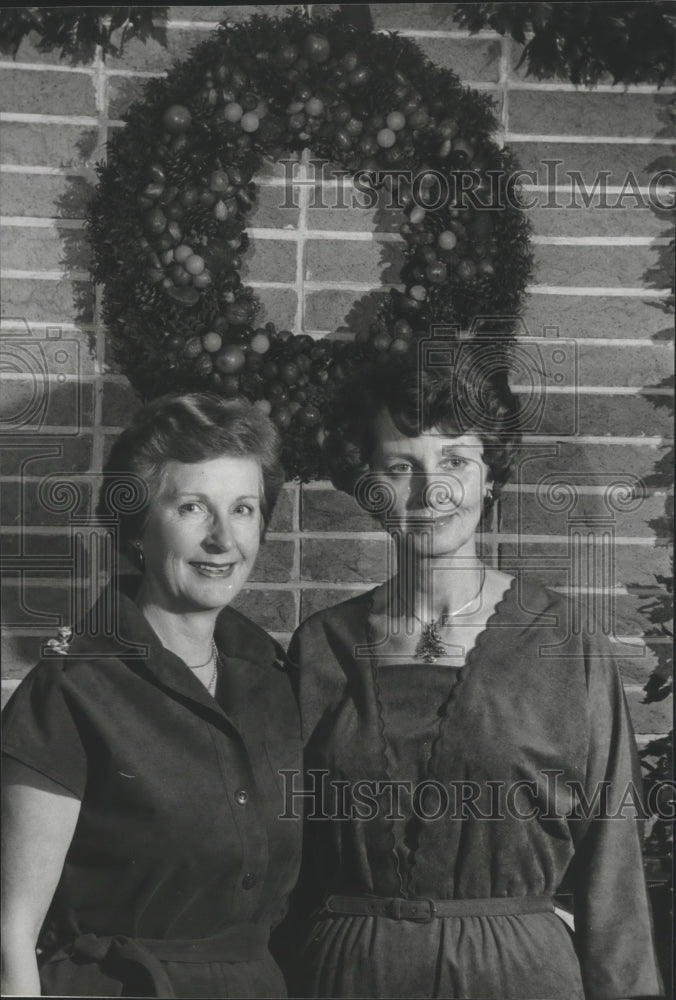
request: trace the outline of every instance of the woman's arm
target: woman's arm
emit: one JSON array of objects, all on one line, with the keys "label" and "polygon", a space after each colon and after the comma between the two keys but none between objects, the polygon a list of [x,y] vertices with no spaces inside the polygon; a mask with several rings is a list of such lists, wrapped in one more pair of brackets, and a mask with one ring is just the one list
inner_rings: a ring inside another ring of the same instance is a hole
[{"label": "woman's arm", "polygon": [[585,794],[589,804],[598,798],[589,818],[577,822],[574,888],[576,937],[587,997],[591,1000],[619,997],[658,997],[664,995],[655,956],[651,910],[642,863],[642,780],[631,721],[620,677],[607,642],[598,636],[588,649],[589,745]]},{"label": "woman's arm", "polygon": [[11,759],[4,758],[2,785],[3,842],[2,849],[2,995],[39,996],[41,991],[35,950],[38,936],[56,889],[79,816],[80,800],[65,788],[33,770]]}]

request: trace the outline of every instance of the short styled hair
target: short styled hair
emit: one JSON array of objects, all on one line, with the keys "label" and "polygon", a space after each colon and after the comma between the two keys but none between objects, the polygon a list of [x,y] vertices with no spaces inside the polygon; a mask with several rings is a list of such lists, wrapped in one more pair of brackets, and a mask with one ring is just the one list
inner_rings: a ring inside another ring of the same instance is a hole
[{"label": "short styled hair", "polygon": [[[113,515],[118,519],[120,548],[127,550],[142,535],[153,495],[157,492],[165,466],[170,460],[190,464],[225,456],[252,458],[260,464],[262,482],[261,507],[264,534],[285,479],[285,474],[280,462],[280,439],[274,424],[257,408],[244,399],[227,400],[215,393],[167,394],[146,404],[137,411],[130,425],[114,441],[104,468],[96,515],[103,520]],[[146,484],[140,502],[131,502],[133,494],[138,494],[141,484]]]},{"label": "short styled hair", "polygon": [[389,355],[368,364],[345,378],[327,409],[324,425],[323,453],[332,483],[341,491],[354,495],[356,483],[369,468],[377,442],[375,436],[375,419],[383,410],[387,411],[398,430],[406,436],[413,437],[435,428],[455,436],[473,431],[483,443],[483,458],[490,471],[494,486],[492,496],[486,506],[486,514],[511,473],[520,441],[519,401],[510,388],[505,371],[487,371],[477,356],[477,365],[466,351],[462,363],[454,365],[422,367],[409,355]]}]

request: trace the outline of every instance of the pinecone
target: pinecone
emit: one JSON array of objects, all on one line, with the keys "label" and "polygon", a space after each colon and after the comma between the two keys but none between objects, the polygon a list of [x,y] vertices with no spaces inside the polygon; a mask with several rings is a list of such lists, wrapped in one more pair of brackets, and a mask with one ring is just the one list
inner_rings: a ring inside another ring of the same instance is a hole
[{"label": "pinecone", "polygon": [[137,304],[143,307],[155,309],[159,309],[164,300],[165,296],[159,291],[157,285],[150,285],[144,279],[137,284],[134,297]]}]

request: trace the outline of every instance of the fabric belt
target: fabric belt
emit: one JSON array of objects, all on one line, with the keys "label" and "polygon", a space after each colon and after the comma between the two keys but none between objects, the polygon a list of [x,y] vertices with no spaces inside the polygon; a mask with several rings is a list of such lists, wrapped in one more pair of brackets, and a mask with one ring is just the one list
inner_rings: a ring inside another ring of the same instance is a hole
[{"label": "fabric belt", "polygon": [[130,964],[133,968],[132,977],[141,977],[150,991],[143,995],[174,998],[176,994],[162,962],[193,963],[254,961],[265,956],[269,939],[269,927],[256,924],[242,924],[227,926],[217,935],[210,938],[193,940],[145,939],[122,935],[100,935],[89,933],[81,935],[50,956],[44,964],[67,960],[89,960],[100,964],[114,975],[121,972],[124,979],[128,979]]},{"label": "fabric belt", "polygon": [[405,920],[422,923],[430,923],[434,918],[469,916],[495,916],[554,911],[553,896],[538,896],[506,897],[443,900],[427,898],[410,899],[369,896],[350,896],[328,895],[324,902],[321,914],[380,916],[395,920]]}]

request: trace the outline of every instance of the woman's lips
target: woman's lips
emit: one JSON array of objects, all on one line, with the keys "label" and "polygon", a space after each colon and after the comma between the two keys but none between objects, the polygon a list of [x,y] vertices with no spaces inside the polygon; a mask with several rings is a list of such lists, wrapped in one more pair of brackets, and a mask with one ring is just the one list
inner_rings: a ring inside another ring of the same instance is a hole
[{"label": "woman's lips", "polygon": [[433,529],[440,529],[444,527],[459,515],[459,511],[433,514],[429,511],[421,512],[408,512],[406,519],[411,530],[424,532]]},{"label": "woman's lips", "polygon": [[228,578],[232,573],[236,564],[232,563],[222,564],[202,562],[191,562],[190,565],[201,575],[211,578]]}]

